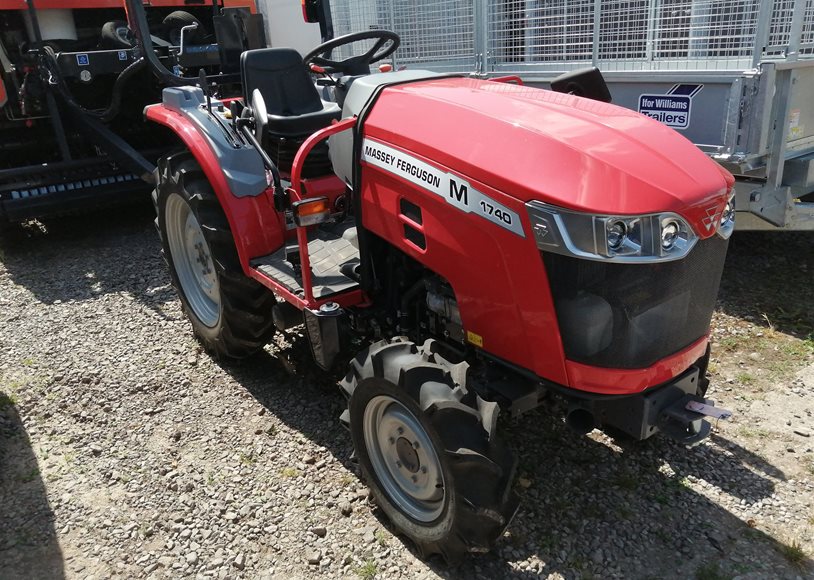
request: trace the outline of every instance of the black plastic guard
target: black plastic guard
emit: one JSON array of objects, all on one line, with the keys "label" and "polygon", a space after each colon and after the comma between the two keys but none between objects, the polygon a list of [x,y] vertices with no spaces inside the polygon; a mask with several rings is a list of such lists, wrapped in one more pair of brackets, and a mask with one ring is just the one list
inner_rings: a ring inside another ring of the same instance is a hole
[{"label": "black plastic guard", "polygon": [[329,370],[332,366],[337,355],[341,350],[341,327],[345,312],[338,307],[329,311],[305,309],[303,310],[306,330],[315,362],[324,370]]}]

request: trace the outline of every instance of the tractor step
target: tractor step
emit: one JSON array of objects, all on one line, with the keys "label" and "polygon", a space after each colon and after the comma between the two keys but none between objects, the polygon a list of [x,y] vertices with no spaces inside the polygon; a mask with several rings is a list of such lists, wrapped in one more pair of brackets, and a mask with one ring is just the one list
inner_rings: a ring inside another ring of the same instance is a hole
[{"label": "tractor step", "polygon": [[[351,277],[359,260],[359,251],[350,241],[351,236],[342,234],[356,226],[352,220],[348,220],[329,229],[321,227],[310,236],[308,247],[311,264],[313,291],[314,297],[319,299],[357,288],[359,282]],[[265,276],[281,284],[295,294],[303,291],[299,264],[293,264],[287,260],[287,250],[284,245],[274,253],[252,260],[251,266]]]}]

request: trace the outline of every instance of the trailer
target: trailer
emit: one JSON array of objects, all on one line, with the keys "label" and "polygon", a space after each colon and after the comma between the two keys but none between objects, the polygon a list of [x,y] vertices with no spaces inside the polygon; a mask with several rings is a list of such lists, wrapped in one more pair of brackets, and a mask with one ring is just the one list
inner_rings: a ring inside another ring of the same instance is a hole
[{"label": "trailer", "polygon": [[737,178],[738,229],[814,230],[814,3],[809,0],[494,0],[444,1],[426,0],[331,0],[330,9],[332,31],[337,36],[360,30],[390,29],[399,34],[403,43],[394,56],[394,67],[470,73],[486,78],[517,76],[527,85],[549,87],[552,79],[565,72],[597,66],[606,78],[615,103],[655,118],[680,132]]}]

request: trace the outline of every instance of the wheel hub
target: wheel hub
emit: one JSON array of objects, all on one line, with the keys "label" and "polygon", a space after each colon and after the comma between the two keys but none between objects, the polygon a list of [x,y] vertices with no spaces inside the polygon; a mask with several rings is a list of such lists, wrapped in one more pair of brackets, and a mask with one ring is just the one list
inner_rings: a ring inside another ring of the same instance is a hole
[{"label": "wheel hub", "polygon": [[167,197],[165,212],[165,223],[167,239],[175,271],[187,302],[197,318],[206,326],[213,327],[217,324],[220,314],[220,292],[218,279],[209,247],[197,218],[186,201],[179,194],[173,193]]},{"label": "wheel hub", "polygon": [[418,473],[420,466],[420,460],[416,452],[413,447],[413,443],[401,436],[396,443],[396,451],[398,458],[405,469],[411,473]]},{"label": "wheel hub", "polygon": [[445,495],[444,479],[440,461],[433,447],[431,438],[417,417],[399,401],[387,395],[379,395],[369,402],[364,413],[364,437],[371,464],[388,498],[402,511],[418,521],[429,522],[438,517],[443,510]]}]

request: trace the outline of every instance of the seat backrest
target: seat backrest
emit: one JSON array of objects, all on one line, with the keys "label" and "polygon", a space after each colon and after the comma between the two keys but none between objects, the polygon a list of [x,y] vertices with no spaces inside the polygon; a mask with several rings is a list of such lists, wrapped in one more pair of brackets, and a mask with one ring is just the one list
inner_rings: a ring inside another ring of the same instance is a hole
[{"label": "seat backrest", "polygon": [[318,111],[323,108],[321,99],[301,56],[296,50],[288,48],[267,48],[245,51],[241,56],[241,75],[246,103],[250,104],[252,92],[258,88],[264,98],[269,115],[292,116]]}]

